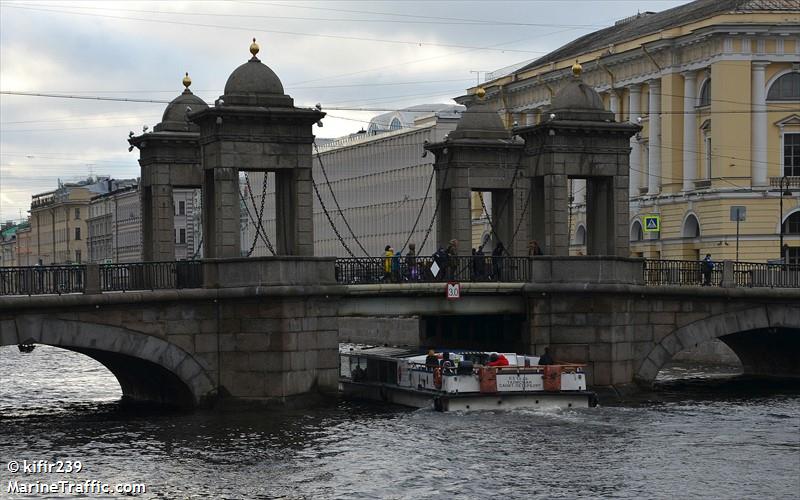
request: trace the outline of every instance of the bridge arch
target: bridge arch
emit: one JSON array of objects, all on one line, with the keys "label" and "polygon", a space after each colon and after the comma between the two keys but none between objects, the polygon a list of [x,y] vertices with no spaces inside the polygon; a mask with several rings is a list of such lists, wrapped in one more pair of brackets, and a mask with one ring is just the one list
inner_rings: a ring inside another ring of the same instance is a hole
[{"label": "bridge arch", "polygon": [[111,371],[120,383],[124,399],[139,402],[149,402],[177,406],[196,406],[207,402],[216,395],[215,385],[205,368],[190,354],[178,346],[160,338],[116,326],[31,315],[22,315],[13,320],[3,320],[0,326],[0,346],[37,343],[61,348],[84,354],[98,361]]},{"label": "bridge arch", "polygon": [[659,371],[679,352],[700,343],[717,338],[726,343],[738,356],[746,373],[759,375],[800,376],[798,371],[800,356],[800,306],[778,305],[766,305],[715,315],[690,323],[675,330],[657,342],[641,361],[634,377],[640,384],[651,385]]}]

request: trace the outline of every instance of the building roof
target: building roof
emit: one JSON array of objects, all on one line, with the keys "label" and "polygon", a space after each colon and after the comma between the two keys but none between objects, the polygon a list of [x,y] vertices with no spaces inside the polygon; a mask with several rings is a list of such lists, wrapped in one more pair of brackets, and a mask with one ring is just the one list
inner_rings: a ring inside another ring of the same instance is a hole
[{"label": "building roof", "polygon": [[179,132],[188,131],[199,131],[199,126],[188,121],[188,110],[193,112],[208,108],[208,105],[200,98],[194,95],[190,90],[191,80],[187,74],[183,81],[185,88],[181,94],[168,104],[163,114],[161,122],[154,126],[154,131],[175,131]]},{"label": "building roof", "polygon": [[574,58],[582,54],[602,49],[611,45],[627,41],[714,16],[729,13],[798,11],[798,0],[697,0],[692,2],[657,13],[649,12],[640,13],[622,20],[611,26],[580,37],[517,70],[519,72],[562,60]]},{"label": "building roof", "polygon": [[[378,115],[371,119],[367,130],[372,133],[376,132],[410,127],[414,125],[415,120],[423,116],[435,114],[438,116],[456,118],[466,107],[456,104],[447,104],[438,103],[434,104],[424,104],[412,106],[398,110],[385,113]],[[396,119],[397,126],[392,127],[392,122]]]}]

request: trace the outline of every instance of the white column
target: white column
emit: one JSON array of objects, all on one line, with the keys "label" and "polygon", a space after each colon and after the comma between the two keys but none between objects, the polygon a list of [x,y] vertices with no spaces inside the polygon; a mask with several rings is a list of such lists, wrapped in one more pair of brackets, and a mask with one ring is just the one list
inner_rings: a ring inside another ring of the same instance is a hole
[{"label": "white column", "polygon": [[609,91],[609,107],[611,112],[614,113],[614,120],[617,121],[619,120],[618,113],[619,115],[619,104],[620,104],[618,92],[613,89]]},{"label": "white column", "polygon": [[[641,146],[635,134],[630,139],[631,150],[630,161],[629,184],[630,193],[628,194],[632,197],[639,196],[639,190],[641,183],[641,172],[642,168],[641,159]],[[639,123],[637,119],[639,117],[641,110],[640,104],[641,100],[641,88],[639,84],[628,86],[629,94],[629,121],[635,124]]]},{"label": "white column", "polygon": [[683,115],[684,119],[683,128],[683,191],[690,191],[694,189],[694,181],[697,180],[697,134],[695,106],[696,106],[696,76],[694,72],[690,71],[682,73],[684,80],[684,92]]},{"label": "white column", "polygon": [[768,182],[767,175],[767,122],[766,103],[765,70],[769,63],[764,61],[753,61],[751,65],[752,69],[752,120],[751,163],[751,186],[766,186]]},{"label": "white column", "polygon": [[586,193],[587,183],[586,179],[573,179],[572,181],[573,185],[572,185],[574,201],[575,204],[582,205],[586,203]]},{"label": "white column", "polygon": [[661,164],[660,160],[661,156],[660,131],[661,95],[661,84],[660,79],[649,80],[649,148],[648,191],[648,195],[655,195],[660,192],[661,182]]}]

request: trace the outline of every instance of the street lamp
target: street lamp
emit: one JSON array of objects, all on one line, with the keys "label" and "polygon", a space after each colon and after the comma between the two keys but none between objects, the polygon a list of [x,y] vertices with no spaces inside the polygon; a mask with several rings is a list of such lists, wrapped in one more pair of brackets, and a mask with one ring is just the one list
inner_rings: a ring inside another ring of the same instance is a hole
[{"label": "street lamp", "polygon": [[788,189],[789,185],[789,180],[786,175],[785,175],[780,178],[779,190],[780,197],[779,210],[780,236],[779,249],[781,261],[783,264],[787,263],[784,247],[784,236],[785,224],[783,218],[783,199],[785,194],[792,195],[792,192]]}]

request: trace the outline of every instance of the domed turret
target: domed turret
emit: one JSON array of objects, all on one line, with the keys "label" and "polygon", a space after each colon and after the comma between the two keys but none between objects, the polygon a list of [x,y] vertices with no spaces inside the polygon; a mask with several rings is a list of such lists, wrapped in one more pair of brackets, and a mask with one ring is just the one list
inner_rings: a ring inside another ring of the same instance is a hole
[{"label": "domed turret", "polygon": [[195,112],[209,107],[201,98],[194,95],[189,89],[192,82],[187,72],[183,80],[184,92],[168,104],[162,117],[161,123],[154,126],[154,132],[163,131],[182,132],[199,130],[198,126],[188,121],[187,116],[189,112]]},{"label": "domed turret", "polygon": [[612,112],[606,110],[600,96],[594,89],[581,81],[582,66],[576,61],[572,68],[573,75],[552,99],[551,112],[555,114],[557,120],[613,121],[614,117]]},{"label": "domed turret", "polygon": [[501,119],[497,111],[484,100],[485,90],[480,87],[476,93],[478,98],[474,99],[472,103],[467,105],[467,109],[463,112],[461,117],[455,130],[448,135],[452,139],[506,139],[510,137],[509,131],[504,127]]},{"label": "domed turret", "polygon": [[289,96],[285,95],[283,86],[277,75],[267,66],[260,61],[256,56],[260,49],[254,38],[250,48],[252,56],[249,61],[241,65],[233,71],[226,82],[222,98],[225,104],[236,105],[281,106],[290,106],[294,103]]}]

